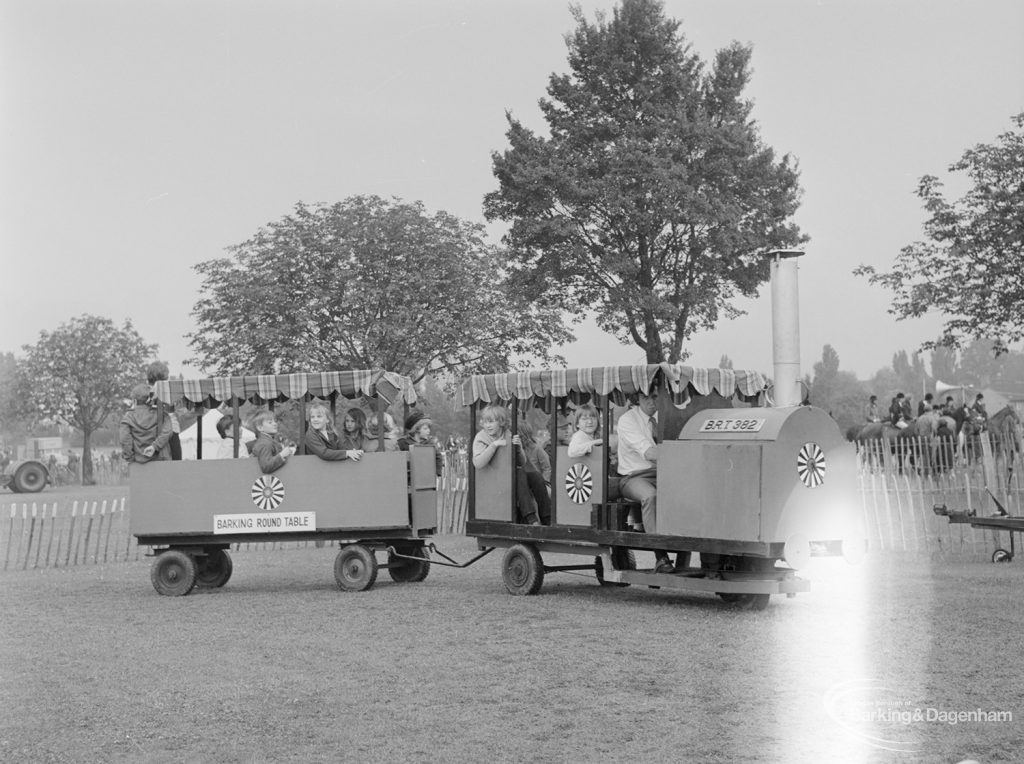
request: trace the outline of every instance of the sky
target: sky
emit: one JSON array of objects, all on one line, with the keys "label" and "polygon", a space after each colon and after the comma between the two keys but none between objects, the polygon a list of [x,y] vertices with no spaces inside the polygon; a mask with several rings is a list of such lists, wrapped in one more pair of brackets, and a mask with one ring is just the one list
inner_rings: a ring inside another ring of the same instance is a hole
[{"label": "sky", "polygon": [[[14,352],[85,312],[132,324],[176,373],[198,377],[187,341],[200,282],[192,266],[217,257],[291,211],[296,203],[335,202],[359,193],[395,197],[483,223],[482,197],[496,187],[490,154],[507,148],[505,111],[542,133],[546,128],[537,105],[552,74],[568,72],[564,34],[575,26],[567,3],[550,0],[472,0],[197,1],[0,0],[0,352]],[[892,295],[851,273],[861,263],[889,271],[900,248],[923,238],[924,211],[914,192],[921,175],[940,176],[972,145],[993,142],[1024,108],[1024,3],[1011,0],[666,0],[666,14],[681,21],[683,36],[706,61],[734,40],[753,45],[753,75],[748,91],[764,143],[799,160],[804,199],[794,221],[811,237],[800,263],[801,363],[808,374],[827,343],[837,350],[841,367],[865,379],[940,332],[941,315],[898,322],[887,311]],[[771,372],[770,292],[766,284],[759,298],[737,303],[748,314],[687,342],[692,365],[716,366],[724,354],[737,367]],[[621,345],[589,321],[576,328],[578,341],[560,349],[570,367],[642,362],[639,348]],[[614,3],[580,2],[589,20]],[[503,228],[487,226],[496,244]]]}]

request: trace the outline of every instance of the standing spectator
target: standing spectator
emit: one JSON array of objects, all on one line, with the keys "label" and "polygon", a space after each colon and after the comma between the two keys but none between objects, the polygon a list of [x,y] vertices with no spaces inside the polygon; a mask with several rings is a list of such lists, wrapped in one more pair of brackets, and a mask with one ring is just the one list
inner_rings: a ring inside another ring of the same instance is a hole
[{"label": "standing spectator", "polygon": [[918,405],[917,416],[919,417],[927,411],[931,410],[933,406],[933,393],[926,393],[923,400]]},{"label": "standing spectator", "polygon": [[[163,406],[165,413],[171,422],[172,436],[169,444],[171,460],[182,460],[182,450],[180,440],[180,423],[176,413],[173,408],[162,404],[153,397],[151,389],[151,399],[154,407]],[[151,388],[156,382],[169,379],[169,369],[166,363],[159,360],[150,364],[147,370],[147,379]]]},{"label": "standing spectator", "polygon": [[73,480],[77,480],[79,477],[79,469],[80,461],[78,455],[73,450],[69,449],[68,456],[67,467],[71,475]]},{"label": "standing spectator", "polygon": [[165,458],[169,454],[167,447],[172,433],[170,421],[165,417],[161,420],[156,410],[150,406],[151,387],[140,384],[133,388],[131,395],[135,403],[134,407],[125,414],[120,423],[119,434],[123,458],[126,463],[144,463]]},{"label": "standing spectator", "polygon": [[876,395],[870,395],[869,402],[865,408],[864,414],[865,418],[868,423],[876,423],[881,422],[881,419]]},{"label": "standing spectator", "polygon": [[971,407],[971,416],[972,420],[981,431],[987,423],[988,417],[983,394],[979,392],[976,396],[975,400]]},{"label": "standing spectator", "polygon": [[896,396],[892,399],[889,409],[889,417],[892,424],[896,427],[902,429],[908,426],[912,417],[911,416],[910,404],[903,392],[897,392]]}]

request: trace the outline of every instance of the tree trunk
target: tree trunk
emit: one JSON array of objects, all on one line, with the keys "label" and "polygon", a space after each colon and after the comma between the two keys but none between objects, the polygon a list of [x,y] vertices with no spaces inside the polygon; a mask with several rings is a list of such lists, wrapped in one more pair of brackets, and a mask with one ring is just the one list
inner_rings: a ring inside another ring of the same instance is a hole
[{"label": "tree trunk", "polygon": [[95,485],[93,473],[93,462],[91,452],[91,429],[83,429],[83,449],[81,466],[82,470],[82,486]]}]

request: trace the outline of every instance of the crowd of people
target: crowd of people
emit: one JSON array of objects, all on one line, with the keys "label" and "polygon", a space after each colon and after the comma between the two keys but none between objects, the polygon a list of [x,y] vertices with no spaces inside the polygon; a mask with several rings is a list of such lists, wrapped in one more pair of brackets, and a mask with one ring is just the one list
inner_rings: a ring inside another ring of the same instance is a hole
[{"label": "crowd of people", "polygon": [[910,397],[899,390],[891,400],[887,414],[884,419],[879,408],[877,395],[871,395],[864,409],[864,418],[866,423],[879,423],[884,421],[899,429],[905,429],[916,419],[924,418],[929,421],[934,421],[936,430],[942,424],[941,420],[946,418],[950,421],[948,427],[958,434],[963,430],[965,423],[969,423],[976,431],[984,431],[988,418],[983,393],[977,393],[971,404],[965,396],[959,406],[955,404],[953,396],[947,395],[941,404],[936,402],[933,393],[926,393],[918,404],[916,418],[912,413],[913,409]]}]

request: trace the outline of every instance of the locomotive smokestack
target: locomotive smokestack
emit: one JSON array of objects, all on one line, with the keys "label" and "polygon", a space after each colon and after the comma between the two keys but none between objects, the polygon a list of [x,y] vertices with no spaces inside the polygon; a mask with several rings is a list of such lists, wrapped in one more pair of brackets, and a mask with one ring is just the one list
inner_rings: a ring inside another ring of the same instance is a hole
[{"label": "locomotive smokestack", "polygon": [[797,268],[797,258],[805,254],[799,250],[775,250],[766,254],[771,258],[772,324],[774,379],[774,402],[777,407],[798,406],[802,401],[800,381],[799,302]]}]

